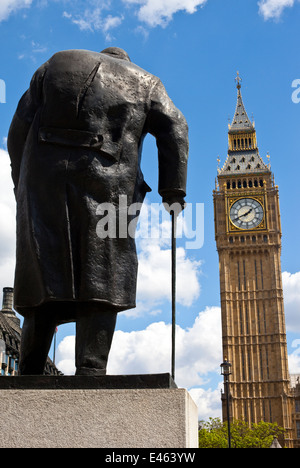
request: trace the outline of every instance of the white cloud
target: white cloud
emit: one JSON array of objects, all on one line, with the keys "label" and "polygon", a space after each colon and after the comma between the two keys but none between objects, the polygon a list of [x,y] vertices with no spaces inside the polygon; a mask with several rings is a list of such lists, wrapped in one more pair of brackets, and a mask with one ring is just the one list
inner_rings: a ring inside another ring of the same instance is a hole
[{"label": "white cloud", "polygon": [[196,404],[198,408],[198,416],[199,420],[203,420],[207,421],[211,418],[222,418],[221,392],[222,387],[223,389],[223,384],[221,381],[217,389],[210,389],[206,390],[202,388],[194,388],[189,391],[190,394]]},{"label": "white cloud", "polygon": [[138,16],[139,20],[148,24],[149,26],[154,27],[159,25],[162,26],[166,26],[172,19],[174,14],[180,11],[184,11],[190,14],[196,13],[198,7],[202,7],[206,2],[208,0],[122,0],[127,4],[139,4]]},{"label": "white cloud", "polygon": [[[150,243],[145,246],[139,255],[139,264],[137,290],[138,301],[149,302],[153,304],[157,304],[165,300],[171,301],[171,250],[161,248],[161,246]],[[200,292],[199,274],[199,270],[201,263],[200,261],[192,260],[187,257],[186,252],[183,248],[177,248],[177,270],[176,274],[177,278],[177,302],[188,307],[192,305],[199,296]]]},{"label": "white cloud", "polygon": [[[205,419],[220,416],[220,390],[204,389],[200,387],[209,381],[210,373],[218,371],[221,360],[221,316],[219,307],[208,307],[198,314],[192,327],[184,329],[177,325],[176,330],[176,372],[175,379],[178,386],[184,388],[189,388],[192,396],[199,408],[199,419]],[[116,331],[114,337],[108,365],[108,374],[113,375],[146,374],[157,373],[170,373],[171,361],[171,326],[163,322],[155,322],[143,330],[130,332]],[[57,352],[57,367],[66,375],[74,374],[75,370],[74,358],[75,352],[75,336],[66,336],[59,345]]]},{"label": "white cloud", "polygon": [[265,20],[272,19],[279,19],[282,14],[285,8],[294,6],[295,0],[262,0],[258,2],[259,8],[260,15],[261,13]]},{"label": "white cloud", "polygon": [[84,31],[85,30],[89,30],[91,31],[100,29],[102,23],[101,14],[102,13],[101,9],[97,8],[98,9],[92,10],[94,11],[87,9],[81,14],[77,15],[73,15],[64,11],[63,16],[71,20],[74,24],[78,25],[80,30]]},{"label": "white cloud", "polygon": [[32,51],[32,53],[36,54],[43,53],[47,52],[47,47],[42,45],[41,44],[34,41],[31,41]]},{"label": "white cloud", "polygon": [[[114,28],[118,27],[123,22],[124,18],[122,14],[115,15],[109,14],[105,17],[103,11],[113,11],[112,1],[108,0],[73,0],[72,5],[72,10],[63,13],[63,16],[71,21],[78,26],[81,31],[102,31],[108,41],[112,39],[109,31]],[[136,15],[140,21],[151,27],[161,26],[164,27],[173,19],[174,14],[181,11],[191,14],[195,13],[199,7],[203,7],[208,0],[123,0],[126,6],[131,5],[137,8]],[[272,19],[278,19],[281,15],[285,8],[294,6],[296,0],[259,0],[258,4],[259,8],[259,13],[263,16],[265,20]],[[34,0],[1,0],[0,7],[0,22],[7,19],[12,13],[32,6]],[[47,0],[38,0],[35,5],[46,7],[48,3]]]},{"label": "white cloud", "polygon": [[[203,395],[204,390],[195,388],[207,383],[210,372],[215,372],[219,367],[221,360],[221,316],[219,307],[208,307],[198,314],[192,327],[184,329],[177,324],[176,331],[176,374],[175,379],[178,386],[185,388],[194,388],[194,395]],[[143,330],[128,332],[119,330],[115,332],[108,365],[108,373],[112,375],[170,373],[171,361],[171,325],[161,321],[153,323]],[[75,336],[68,336],[58,345],[57,356],[57,367],[65,374],[74,373],[75,367],[74,363],[75,343]],[[214,392],[209,390],[207,398],[214,400],[216,396]]]},{"label": "white cloud", "polygon": [[3,287],[13,287],[15,260],[15,218],[16,208],[13,190],[13,184],[11,178],[11,173],[10,160],[7,151],[0,149],[0,285]]},{"label": "white cloud", "polygon": [[103,27],[105,32],[109,31],[111,29],[116,27],[120,25],[123,19],[123,17],[108,15],[103,21]]},{"label": "white cloud", "polygon": [[[299,319],[300,305],[300,271],[293,274],[287,272],[283,272],[282,277],[283,283],[284,299],[286,323],[287,332],[300,333],[300,323]],[[289,371],[292,374],[300,374],[300,339],[296,339],[292,341],[291,347],[295,350],[288,355]]]},{"label": "white cloud", "polygon": [[30,7],[32,3],[32,0],[1,0],[0,7],[0,21],[6,20],[9,16],[9,15],[17,10]]},{"label": "white cloud", "polygon": [[97,2],[96,4],[90,0],[85,3],[84,10],[80,10],[72,13],[64,11],[63,16],[71,21],[78,26],[81,31],[102,31],[105,35],[107,40],[111,40],[110,31],[111,30],[117,27],[122,23],[123,19],[123,15],[115,16],[110,14],[106,16],[102,13],[109,8],[104,2]]},{"label": "white cloud", "polygon": [[76,370],[75,365],[75,336],[71,335],[72,336],[66,336],[59,344],[57,348],[56,355],[56,360],[58,369],[66,375],[74,375]]},{"label": "white cloud", "polygon": [[293,340],[291,347],[295,349],[288,357],[289,369],[290,374],[300,374],[300,339],[295,339],[297,340]]},{"label": "white cloud", "polygon": [[285,307],[286,325],[288,331],[300,332],[300,323],[299,319],[300,303],[300,271],[293,274],[287,272],[283,272],[282,277],[283,282],[284,300]]},{"label": "white cloud", "polygon": [[[161,305],[166,301],[171,302],[171,225],[170,216],[162,206],[145,202],[141,211],[140,222],[137,228],[136,239],[139,262],[138,270],[137,289],[137,308],[124,312],[125,315],[133,317],[140,316],[146,313],[153,315],[160,313]],[[192,306],[199,297],[201,290],[199,279],[202,270],[200,270],[202,262],[193,258],[189,258],[185,249],[181,247],[177,247],[176,252],[176,301],[180,304],[186,307]],[[178,222],[178,236],[183,229],[184,219],[179,215]],[[162,215],[162,219],[158,216]]]},{"label": "white cloud", "polygon": [[[73,1],[73,10],[63,12],[64,17],[71,20],[75,24],[83,31],[97,31],[101,30],[109,36],[108,30],[119,26],[122,22],[124,18],[122,14],[116,16],[109,14],[106,18],[103,13],[112,9],[110,1],[105,2],[97,0],[87,0],[83,3],[77,0]],[[203,6],[208,0],[122,0],[126,6],[130,5],[138,7],[137,15],[139,20],[152,27],[159,25],[166,26],[172,19],[174,14],[179,11],[184,11],[190,14],[195,13],[199,7]]]}]

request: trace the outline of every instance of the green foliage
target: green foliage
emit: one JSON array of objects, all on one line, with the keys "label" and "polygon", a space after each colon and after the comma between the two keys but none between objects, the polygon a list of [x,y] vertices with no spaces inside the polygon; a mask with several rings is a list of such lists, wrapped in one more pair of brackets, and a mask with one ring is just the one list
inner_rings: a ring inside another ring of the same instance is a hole
[{"label": "green foliage", "polygon": [[[251,427],[245,421],[235,420],[230,423],[231,431],[231,448],[269,448],[273,441],[274,437],[281,438],[284,432],[283,428],[279,427],[277,423],[267,423],[262,421],[256,424],[252,424]],[[227,423],[222,423],[219,418],[210,418],[208,422],[200,421],[199,426],[199,448],[228,448],[228,436]]]}]

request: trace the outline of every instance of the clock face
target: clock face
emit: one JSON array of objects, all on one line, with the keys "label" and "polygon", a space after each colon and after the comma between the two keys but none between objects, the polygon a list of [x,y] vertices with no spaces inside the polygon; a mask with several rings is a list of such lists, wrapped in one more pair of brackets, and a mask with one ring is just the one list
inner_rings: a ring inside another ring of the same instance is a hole
[{"label": "clock face", "polygon": [[230,218],[232,223],[237,227],[241,229],[250,230],[257,227],[262,221],[264,217],[264,211],[262,206],[257,200],[250,198],[245,198],[237,201],[233,204],[230,210]]}]

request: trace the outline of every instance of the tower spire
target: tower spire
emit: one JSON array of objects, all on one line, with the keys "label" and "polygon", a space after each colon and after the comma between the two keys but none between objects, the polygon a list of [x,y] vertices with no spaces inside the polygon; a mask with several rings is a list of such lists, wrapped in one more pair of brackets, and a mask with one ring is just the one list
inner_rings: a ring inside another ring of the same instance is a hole
[{"label": "tower spire", "polygon": [[237,78],[236,76],[235,80],[237,83],[237,89],[240,90],[241,88],[241,84],[240,84],[242,80],[242,78],[241,78],[239,73],[237,70]]},{"label": "tower spire", "polygon": [[256,131],[254,123],[249,118],[244,105],[241,92],[241,85],[242,79],[238,71],[235,79],[237,91],[237,103],[232,123],[228,125],[228,156],[223,168],[218,170],[218,175],[241,174],[269,172],[269,167],[265,164],[260,156],[257,144]]},{"label": "tower spire", "polygon": [[238,92],[237,95],[237,103],[235,112],[233,120],[229,128],[229,133],[236,133],[245,132],[250,133],[255,131],[254,127],[252,123],[247,114],[243,101],[241,93],[241,85],[242,79],[238,71],[235,79]]}]

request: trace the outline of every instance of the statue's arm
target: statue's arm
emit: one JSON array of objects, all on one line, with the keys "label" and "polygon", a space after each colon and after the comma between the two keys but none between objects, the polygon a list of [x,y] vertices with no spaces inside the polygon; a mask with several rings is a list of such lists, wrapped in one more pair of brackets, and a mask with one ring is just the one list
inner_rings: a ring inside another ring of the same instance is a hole
[{"label": "statue's arm", "polygon": [[36,114],[41,105],[42,99],[42,84],[47,67],[47,63],[39,68],[32,78],[29,89],[24,94],[19,102],[17,109],[11,123],[8,135],[7,146],[11,161],[12,173],[12,177],[16,191],[18,186],[21,163],[24,149],[30,128]]},{"label": "statue's arm", "polygon": [[15,113],[9,130],[7,144],[9,155],[10,155],[12,172],[12,177],[14,185],[14,189],[16,193],[18,185],[20,169],[23,151],[24,147],[27,137],[30,126],[31,125],[19,118],[17,113]]},{"label": "statue's arm", "polygon": [[177,109],[168,95],[163,85],[159,80],[152,92],[151,99],[151,105],[147,120],[147,131],[153,135],[156,139],[158,151],[159,165],[159,192],[165,202],[171,204],[176,201],[183,204],[186,193],[187,169],[188,153],[189,149],[188,132],[188,126],[186,120],[181,112]]}]

